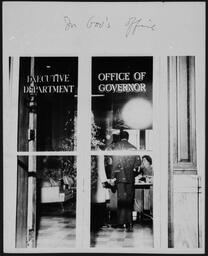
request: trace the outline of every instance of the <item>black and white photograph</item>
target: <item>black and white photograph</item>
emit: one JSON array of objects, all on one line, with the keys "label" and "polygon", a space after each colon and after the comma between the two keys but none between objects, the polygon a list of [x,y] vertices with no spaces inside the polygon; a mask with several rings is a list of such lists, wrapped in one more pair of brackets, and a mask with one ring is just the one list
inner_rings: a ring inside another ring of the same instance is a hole
[{"label": "black and white photograph", "polygon": [[206,250],[205,208],[206,204],[205,108],[206,104],[205,61],[205,1],[175,2],[39,2],[3,1],[2,7],[3,35],[3,81],[2,85],[3,115],[3,157],[2,161],[3,217],[3,253],[8,254],[98,253],[123,254],[204,254]]}]

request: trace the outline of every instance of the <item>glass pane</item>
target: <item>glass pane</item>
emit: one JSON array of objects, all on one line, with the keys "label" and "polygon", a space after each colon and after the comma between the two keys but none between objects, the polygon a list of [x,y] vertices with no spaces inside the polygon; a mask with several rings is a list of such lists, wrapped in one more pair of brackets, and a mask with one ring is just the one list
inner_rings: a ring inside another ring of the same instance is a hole
[{"label": "glass pane", "polygon": [[33,243],[33,247],[42,248],[66,248],[75,247],[76,243],[76,199],[77,177],[77,168],[76,157],[72,156],[18,156],[17,200],[16,239],[16,247],[21,248],[28,246],[28,243]]},{"label": "glass pane", "polygon": [[97,156],[93,155],[91,158],[91,223],[90,227],[91,235],[91,241],[90,246],[98,248],[103,247],[107,248],[112,247],[117,248],[121,247],[144,248],[153,248],[153,175],[152,158],[148,155],[142,157],[142,163],[140,157],[137,155],[124,156],[118,155],[105,156],[101,155]]},{"label": "glass pane", "polygon": [[152,57],[92,57],[92,128],[91,133],[92,137],[91,142],[91,146],[92,150],[105,149],[113,149],[115,142],[119,139],[120,131],[128,131],[129,135],[129,139],[136,148],[137,149],[152,149],[152,89]]},{"label": "glass pane", "polygon": [[18,130],[18,151],[72,151],[76,150],[76,131],[77,109],[77,87],[78,65],[78,58],[74,57],[37,57],[33,58],[27,57],[20,57],[19,99]]}]

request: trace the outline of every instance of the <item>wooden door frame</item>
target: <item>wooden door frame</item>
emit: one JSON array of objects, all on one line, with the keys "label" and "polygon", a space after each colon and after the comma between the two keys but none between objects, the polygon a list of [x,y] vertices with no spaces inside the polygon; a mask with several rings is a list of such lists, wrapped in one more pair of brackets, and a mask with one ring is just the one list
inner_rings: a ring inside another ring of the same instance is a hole
[{"label": "wooden door frame", "polygon": [[153,130],[154,138],[153,153],[154,175],[153,198],[153,225],[154,247],[156,249],[167,249],[168,245],[168,151],[168,101],[167,97],[168,93],[167,82],[167,57],[159,56],[153,56]]}]

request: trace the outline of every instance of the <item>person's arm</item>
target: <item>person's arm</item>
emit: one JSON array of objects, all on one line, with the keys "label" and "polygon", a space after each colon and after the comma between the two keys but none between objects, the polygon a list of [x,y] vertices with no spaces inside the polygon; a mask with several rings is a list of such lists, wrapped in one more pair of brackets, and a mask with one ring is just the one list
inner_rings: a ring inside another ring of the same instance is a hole
[{"label": "person's arm", "polygon": [[138,176],[140,172],[139,169],[139,167],[137,167],[133,169],[134,173],[134,177]]}]

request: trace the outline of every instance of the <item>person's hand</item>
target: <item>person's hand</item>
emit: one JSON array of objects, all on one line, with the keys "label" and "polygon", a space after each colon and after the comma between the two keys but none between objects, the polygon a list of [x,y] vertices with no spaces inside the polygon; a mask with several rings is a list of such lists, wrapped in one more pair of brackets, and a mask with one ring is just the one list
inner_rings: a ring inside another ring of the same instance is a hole
[{"label": "person's hand", "polygon": [[102,183],[103,188],[108,188],[112,189],[113,186],[114,188],[114,184],[111,183],[107,181],[103,182]]},{"label": "person's hand", "polygon": [[113,186],[115,184],[116,178],[114,178],[110,180],[110,184]]}]

